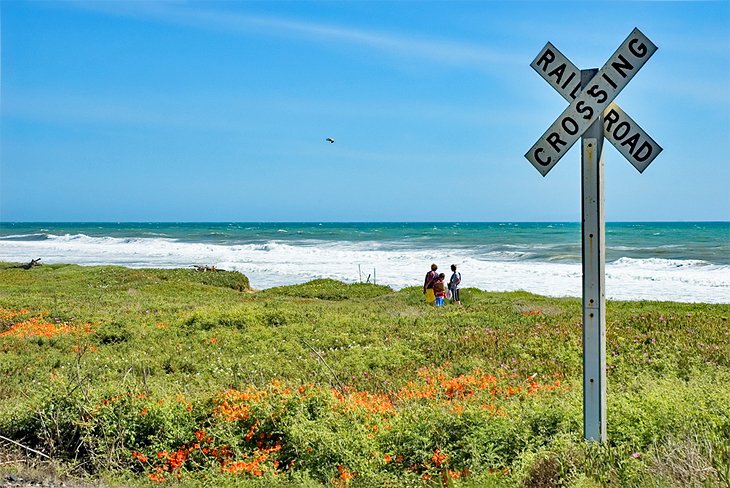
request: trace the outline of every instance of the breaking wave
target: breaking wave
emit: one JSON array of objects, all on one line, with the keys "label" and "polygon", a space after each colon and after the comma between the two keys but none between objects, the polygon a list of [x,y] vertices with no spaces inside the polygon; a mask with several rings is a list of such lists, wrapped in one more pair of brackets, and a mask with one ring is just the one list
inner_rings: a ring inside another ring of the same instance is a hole
[{"label": "breaking wave", "polygon": [[[447,244],[424,246],[405,239],[397,241],[347,241],[307,239],[248,243],[192,242],[162,237],[93,237],[83,233],[58,235],[43,233],[10,235],[0,238],[0,261],[23,262],[40,257],[44,263],[71,263],[85,265],[119,265],[131,267],[187,267],[197,265],[214,265],[219,268],[241,271],[249,277],[252,286],[260,289],[303,282],[317,278],[332,278],[353,283],[370,275],[379,283],[398,289],[410,286],[420,286],[429,264],[435,261],[448,276],[450,263],[458,263],[465,286],[491,291],[524,290],[548,296],[581,296],[581,256],[558,245],[550,252],[525,249],[519,250],[502,247],[451,247]],[[730,303],[730,267],[693,259],[633,258],[622,257],[606,263],[606,294],[609,299],[628,300],[664,300],[688,302]]]}]

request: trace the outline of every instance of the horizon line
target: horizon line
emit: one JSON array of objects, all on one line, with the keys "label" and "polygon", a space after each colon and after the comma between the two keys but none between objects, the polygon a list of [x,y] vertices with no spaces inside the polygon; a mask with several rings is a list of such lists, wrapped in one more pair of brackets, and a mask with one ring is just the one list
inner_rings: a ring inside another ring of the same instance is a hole
[{"label": "horizon line", "polygon": [[[0,221],[0,225],[15,224],[482,224],[539,223],[581,224],[580,220],[528,220],[480,221],[476,220],[456,221],[441,221],[419,220],[406,221],[390,220],[375,221],[359,220],[304,220],[300,221],[270,220],[249,221],[205,220],[199,221],[189,220],[152,220],[148,221],[136,220],[123,221],[107,220],[92,220],[88,221],[74,220],[65,221],[59,220]],[[730,223],[730,219],[726,220],[620,220],[604,221],[608,223]]]}]

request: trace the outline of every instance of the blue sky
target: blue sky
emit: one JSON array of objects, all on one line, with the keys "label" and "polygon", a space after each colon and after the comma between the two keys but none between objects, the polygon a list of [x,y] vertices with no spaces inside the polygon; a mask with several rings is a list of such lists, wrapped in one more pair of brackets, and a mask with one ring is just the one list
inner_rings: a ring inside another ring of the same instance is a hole
[{"label": "blue sky", "polygon": [[523,155],[566,107],[566,102],[528,65],[549,40],[580,68],[600,67],[636,26],[660,48],[616,100],[665,150],[641,175],[608,143],[605,152],[606,219],[610,221],[675,220],[730,220],[730,2],[417,2],[343,2],[27,1],[3,0],[0,5],[2,35],[0,221],[580,221],[580,154],[578,144],[543,178]]}]

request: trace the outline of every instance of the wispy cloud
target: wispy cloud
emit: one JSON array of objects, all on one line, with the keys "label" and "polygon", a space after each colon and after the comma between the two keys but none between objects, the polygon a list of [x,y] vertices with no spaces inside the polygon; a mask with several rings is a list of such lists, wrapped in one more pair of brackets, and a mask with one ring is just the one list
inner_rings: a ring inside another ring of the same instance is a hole
[{"label": "wispy cloud", "polygon": [[504,49],[496,49],[475,43],[446,39],[441,39],[372,30],[354,27],[295,19],[200,8],[200,4],[191,4],[175,2],[84,2],[71,3],[76,7],[112,15],[120,15],[142,19],[161,21],[195,28],[246,34],[256,34],[264,36],[286,36],[310,42],[327,43],[337,46],[346,43],[372,49],[393,56],[414,58],[452,65],[459,65],[479,69],[489,69],[491,65],[514,65],[520,57]]}]

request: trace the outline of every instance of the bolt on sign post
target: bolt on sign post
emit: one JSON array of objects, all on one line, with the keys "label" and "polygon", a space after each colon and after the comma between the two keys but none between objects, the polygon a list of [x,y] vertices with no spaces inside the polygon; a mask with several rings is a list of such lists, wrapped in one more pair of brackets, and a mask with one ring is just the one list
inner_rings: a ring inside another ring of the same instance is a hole
[{"label": "bolt on sign post", "polygon": [[581,138],[582,188],[583,344],[584,436],[586,440],[606,442],[605,269],[605,234],[603,164],[603,143],[605,137],[641,174],[663,149],[650,136],[613,101],[619,93],[653,54],[658,49],[645,35],[635,28],[601,69],[580,70],[549,42],[540,52],[530,65],[570,104],[525,155],[544,177],[577,140]]}]

